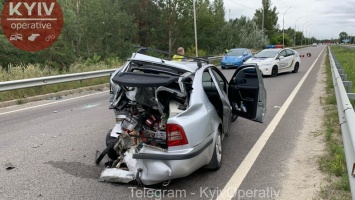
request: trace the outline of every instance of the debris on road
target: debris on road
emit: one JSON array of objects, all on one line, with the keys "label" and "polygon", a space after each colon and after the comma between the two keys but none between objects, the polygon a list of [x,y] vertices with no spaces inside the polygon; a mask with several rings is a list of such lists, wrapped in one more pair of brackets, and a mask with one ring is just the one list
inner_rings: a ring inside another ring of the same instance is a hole
[{"label": "debris on road", "polygon": [[124,157],[121,157],[118,162],[112,164],[116,167],[112,168],[105,168],[102,172],[99,181],[104,182],[120,182],[127,183],[135,180],[136,176],[134,172],[137,171],[136,166],[136,161],[137,160],[133,159],[133,155],[135,152],[135,148],[131,147],[129,150],[124,153]]},{"label": "debris on road", "polygon": [[7,163],[5,164],[6,170],[11,170],[15,168],[14,164],[13,166],[12,163],[8,162],[10,163]]},{"label": "debris on road", "polygon": [[127,183],[135,180],[135,174],[129,171],[124,170],[116,168],[105,168],[105,170],[103,170],[99,179],[99,181],[104,182],[118,182]]}]

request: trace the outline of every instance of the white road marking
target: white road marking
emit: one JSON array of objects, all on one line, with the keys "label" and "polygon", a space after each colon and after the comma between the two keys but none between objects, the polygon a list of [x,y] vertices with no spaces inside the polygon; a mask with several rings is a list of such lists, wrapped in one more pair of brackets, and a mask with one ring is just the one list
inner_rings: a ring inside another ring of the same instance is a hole
[{"label": "white road marking", "polygon": [[0,113],[0,116],[3,115],[12,113],[21,111],[35,108],[46,106],[50,105],[64,102],[68,101],[82,98],[86,97],[100,94],[107,93],[107,91],[102,91],[104,92],[98,92],[93,94],[83,95],[85,96],[76,97],[68,99],[58,101],[45,104],[29,107],[24,108],[16,110],[6,112],[2,113]]},{"label": "white road marking", "polygon": [[264,147],[285,113],[291,103],[300,89],[306,79],[315,65],[319,58],[322,54],[325,48],[323,49],[311,66],[295,88],[280,109],[253,147],[227,183],[218,197],[217,200],[228,200],[232,199],[251,168]]}]

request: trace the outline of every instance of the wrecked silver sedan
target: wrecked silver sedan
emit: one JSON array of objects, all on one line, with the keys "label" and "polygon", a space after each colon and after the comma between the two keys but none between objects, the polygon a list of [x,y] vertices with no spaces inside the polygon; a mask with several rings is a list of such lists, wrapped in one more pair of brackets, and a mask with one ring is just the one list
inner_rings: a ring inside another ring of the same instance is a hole
[{"label": "wrecked silver sedan", "polygon": [[144,185],[151,185],[161,183],[168,183],[173,179],[184,177],[202,167],[217,169],[221,167],[223,154],[222,141],[229,132],[230,125],[238,116],[262,123],[266,109],[266,94],[261,73],[257,65],[243,65],[236,70],[231,80],[227,81],[225,77],[218,68],[204,60],[195,58],[194,61],[182,62],[176,62],[162,59],[138,53],[134,53],[121,69],[111,75],[111,91],[110,108],[114,111],[116,119],[116,125],[108,134],[106,140],[107,149],[102,153],[96,161],[97,165],[107,153],[110,160],[101,174],[100,181],[115,182],[125,182],[135,181]]}]

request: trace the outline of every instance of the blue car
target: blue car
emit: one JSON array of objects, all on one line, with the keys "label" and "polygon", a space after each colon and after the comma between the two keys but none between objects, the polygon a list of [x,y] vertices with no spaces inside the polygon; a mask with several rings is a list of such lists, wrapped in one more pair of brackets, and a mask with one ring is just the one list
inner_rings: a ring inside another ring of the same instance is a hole
[{"label": "blue car", "polygon": [[230,49],[228,53],[222,58],[221,63],[221,67],[222,69],[229,68],[235,68],[240,66],[247,60],[251,57],[252,57],[252,54],[250,50],[246,48],[237,48],[233,49]]}]

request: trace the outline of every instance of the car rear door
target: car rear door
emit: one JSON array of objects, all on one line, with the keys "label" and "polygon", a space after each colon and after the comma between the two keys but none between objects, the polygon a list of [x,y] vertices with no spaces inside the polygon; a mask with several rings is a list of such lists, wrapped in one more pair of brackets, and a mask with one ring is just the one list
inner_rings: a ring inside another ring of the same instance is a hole
[{"label": "car rear door", "polygon": [[224,76],[218,69],[214,67],[210,67],[209,70],[210,74],[212,74],[212,77],[213,81],[217,87],[217,90],[219,95],[222,102],[223,108],[223,120],[222,118],[223,124],[223,130],[224,134],[228,134],[229,129],[231,121],[232,108],[230,102],[229,103],[228,90],[228,82],[226,78]]},{"label": "car rear door", "polygon": [[263,81],[262,74],[257,64],[247,64],[237,68],[229,83],[228,94],[230,102],[232,106],[232,113],[244,118],[249,119],[254,121],[263,122],[266,111],[266,92]]},{"label": "car rear door", "polygon": [[288,61],[287,59],[288,63],[288,67],[292,67],[294,65],[295,59],[295,52],[290,49],[286,49],[287,55]]}]

